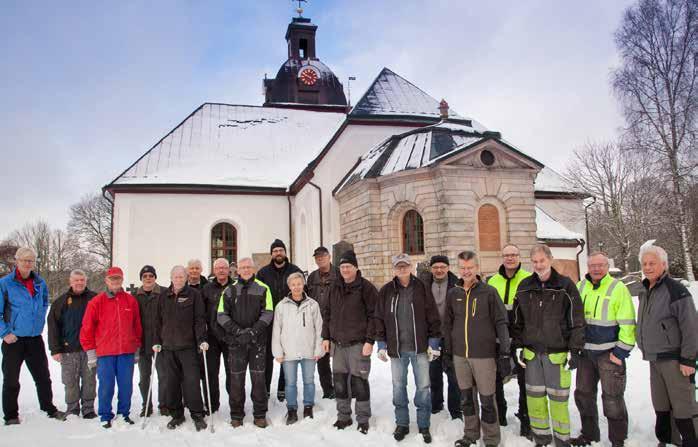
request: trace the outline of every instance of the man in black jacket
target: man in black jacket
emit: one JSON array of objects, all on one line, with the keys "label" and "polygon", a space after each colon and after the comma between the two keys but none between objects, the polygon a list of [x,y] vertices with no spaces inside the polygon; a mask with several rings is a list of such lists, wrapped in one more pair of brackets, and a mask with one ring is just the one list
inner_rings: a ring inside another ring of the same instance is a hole
[{"label": "man in black jacket", "polygon": [[357,414],[358,430],[365,435],[368,431],[371,413],[370,400],[370,389],[368,378],[370,371],[370,359],[374,343],[373,328],[377,290],[369,281],[362,277],[354,251],[348,251],[343,254],[339,263],[341,279],[335,282],[330,289],[325,306],[322,310],[323,324],[322,334],[324,351],[331,354],[338,418],[334,425],[338,429],[344,429],[352,424],[351,413],[351,399],[356,398],[355,410]]},{"label": "man in black jacket", "polygon": [[[568,404],[571,380],[571,370],[575,369],[584,347],[585,323],[583,306],[577,287],[569,277],[559,274],[552,266],[553,257],[550,248],[543,244],[536,244],[530,252],[534,273],[520,282],[514,304],[514,321],[512,325],[512,336],[515,347],[521,349],[525,366],[527,400],[531,430],[534,440],[541,445],[551,444],[554,436],[555,446],[569,446],[570,424]],[[549,419],[553,419],[551,436]]]},{"label": "man in black jacket", "polygon": [[[331,257],[328,249],[322,246],[316,248],[313,254],[318,269],[312,272],[308,277],[306,285],[306,292],[308,296],[318,301],[321,309],[326,301],[329,290],[331,286],[337,279],[340,275],[338,269],[331,264]],[[334,399],[335,395],[330,364],[330,355],[326,353],[317,363],[317,369],[323,391],[323,398],[330,399]]]},{"label": "man in black jacket", "polygon": [[[273,304],[274,308],[285,297],[290,293],[287,283],[289,275],[296,272],[302,272],[300,268],[295,265],[290,263],[287,257],[285,244],[280,239],[275,239],[270,247],[271,259],[270,263],[259,270],[256,276],[261,281],[268,286],[272,294]],[[266,389],[268,394],[270,393],[274,362],[273,356],[271,350],[272,326],[270,323],[267,336],[266,363],[265,371]],[[279,367],[279,377],[277,387],[277,399],[282,402],[285,398],[285,377],[281,364]]]},{"label": "man in black jacket", "polygon": [[[143,405],[140,416],[151,415],[153,411],[152,396],[150,400],[149,408],[145,409],[152,372],[153,347],[154,343],[159,298],[164,289],[156,283],[157,275],[153,266],[145,265],[140,272],[141,285],[136,292],[135,297],[139,304],[142,332],[142,340],[138,358],[139,378],[139,389],[142,397]],[[165,400],[165,389],[166,379],[162,356],[158,356],[155,367],[158,375],[158,407],[161,415],[169,415]]]},{"label": "man in black jacket", "polygon": [[265,359],[268,335],[273,318],[273,307],[272,296],[268,286],[256,278],[254,261],[250,258],[239,259],[238,268],[239,277],[233,284],[225,289],[220,298],[217,317],[218,322],[225,332],[225,339],[228,344],[230,379],[229,400],[231,415],[231,425],[235,428],[242,426],[244,415],[245,391],[245,376],[249,365],[251,379],[254,423],[257,427],[263,428],[267,426],[266,415],[268,407],[268,399],[265,386]]},{"label": "man in black jacket", "polygon": [[210,388],[211,403],[208,402],[208,395],[204,378],[205,373],[203,359],[201,357],[200,371],[204,393],[205,405],[213,414],[219,410],[220,402],[219,373],[222,355],[223,359],[224,369],[226,379],[226,390],[229,391],[230,381],[228,363],[228,351],[223,328],[217,323],[217,310],[221,295],[226,288],[232,284],[229,274],[230,270],[229,262],[224,258],[217,258],[213,264],[213,272],[215,277],[211,280],[200,290],[207,312],[207,340],[210,348],[206,352],[206,358],[208,370],[208,381]]},{"label": "man in black jacket", "polygon": [[172,285],[159,297],[153,351],[161,353],[165,370],[167,403],[171,419],[167,425],[168,429],[175,429],[185,421],[182,401],[183,394],[197,431],[204,430],[208,426],[204,420],[204,409],[201,395],[199,365],[197,350],[205,351],[209,348],[206,339],[206,310],[199,292],[186,284],[187,273],[183,266],[175,266],[171,273]]},{"label": "man in black jacket", "polygon": [[87,355],[83,350],[79,338],[82,321],[88,303],[96,294],[86,287],[87,276],[83,270],[72,270],[69,279],[70,287],[68,291],[55,300],[51,307],[47,320],[49,349],[54,360],[60,363],[62,378],[65,388],[65,396],[67,407],[66,413],[80,416],[81,404],[83,418],[92,419],[96,417],[94,402],[96,395],[96,370],[88,368]]},{"label": "man in black jacket", "polygon": [[195,289],[201,290],[207,283],[208,281],[206,277],[202,275],[203,268],[200,259],[190,259],[187,264],[187,285]]},{"label": "man in black jacket", "polygon": [[413,401],[417,409],[417,421],[419,431],[426,443],[431,443],[430,425],[431,405],[429,369],[430,358],[439,357],[441,333],[437,307],[430,289],[412,274],[412,264],[408,254],[400,254],[392,258],[395,277],[381,288],[375,310],[375,338],[378,348],[378,357],[385,362],[390,357],[391,365],[396,425],[393,435],[397,441],[401,441],[409,432],[409,417],[407,389],[407,378],[408,368],[411,363],[415,379],[416,394]]},{"label": "man in black jacket", "polygon": [[[452,419],[462,419],[462,413],[460,398],[460,392],[456,376],[451,362],[447,362],[443,355],[433,359],[429,364],[429,372],[431,384],[431,390],[432,414],[436,414],[443,410],[444,404],[444,382],[443,377],[446,373],[447,381],[447,406]],[[444,255],[434,255],[430,260],[430,266],[431,272],[419,277],[431,291],[437,306],[440,321],[443,322],[445,316],[447,292],[457,285],[458,278],[449,269],[449,258]],[[444,347],[443,334],[440,347]]]}]

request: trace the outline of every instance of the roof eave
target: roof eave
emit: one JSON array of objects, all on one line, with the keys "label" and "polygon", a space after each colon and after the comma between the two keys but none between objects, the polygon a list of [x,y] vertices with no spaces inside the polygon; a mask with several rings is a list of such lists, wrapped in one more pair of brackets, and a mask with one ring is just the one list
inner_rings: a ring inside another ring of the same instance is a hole
[{"label": "roof eave", "polygon": [[195,194],[248,194],[271,195],[288,195],[287,188],[281,187],[250,186],[236,185],[189,184],[116,184],[112,183],[103,187],[103,190],[108,192],[113,195],[116,193],[155,193],[186,194],[190,193]]}]

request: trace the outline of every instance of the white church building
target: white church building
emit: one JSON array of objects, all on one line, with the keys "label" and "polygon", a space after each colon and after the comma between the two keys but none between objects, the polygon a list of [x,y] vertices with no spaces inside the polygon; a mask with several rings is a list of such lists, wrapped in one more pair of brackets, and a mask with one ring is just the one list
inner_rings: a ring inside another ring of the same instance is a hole
[{"label": "white church building", "polygon": [[315,41],[317,26],[305,17],[296,17],[287,28],[288,57],[274,79],[263,79],[266,95],[263,106],[204,103],[103,188],[113,202],[113,264],[123,267],[127,283],[138,283],[138,272],[144,264],[154,265],[163,278],[172,266],[199,257],[207,274],[215,257],[225,257],[232,261],[248,255],[267,263],[270,244],[276,237],[285,241],[291,261],[307,271],[314,269],[312,254],[315,247],[352,244],[364,275],[379,284],[391,276],[390,257],[399,252],[408,252],[419,262],[435,254],[447,254],[454,269],[457,252],[473,248],[481,254],[483,274],[493,273],[500,264],[499,251],[507,241],[521,247],[523,263],[528,264],[527,250],[538,241],[547,242],[553,250],[556,267],[575,278],[586,261],[584,196],[567,188],[559,175],[471,117],[461,116],[391,70],[383,68],[355,106],[348,107],[341,82],[317,57]]}]

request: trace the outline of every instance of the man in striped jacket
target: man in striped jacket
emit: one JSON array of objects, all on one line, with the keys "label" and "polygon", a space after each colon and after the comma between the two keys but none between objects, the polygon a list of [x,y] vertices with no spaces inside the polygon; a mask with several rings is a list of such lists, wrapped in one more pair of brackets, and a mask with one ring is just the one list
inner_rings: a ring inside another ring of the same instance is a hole
[{"label": "man in striped jacket", "polygon": [[584,353],[579,362],[576,379],[575,401],[580,413],[582,426],[581,434],[569,442],[575,446],[587,446],[600,441],[597,402],[597,383],[601,381],[603,411],[608,420],[609,439],[614,447],[622,446],[627,436],[628,428],[628,416],[624,398],[626,382],[626,369],[625,360],[629,355],[635,344],[635,310],[630,293],[623,283],[609,275],[609,258],[602,252],[594,252],[588,258],[588,272],[585,278],[577,284],[584,306],[584,312],[586,323]]}]

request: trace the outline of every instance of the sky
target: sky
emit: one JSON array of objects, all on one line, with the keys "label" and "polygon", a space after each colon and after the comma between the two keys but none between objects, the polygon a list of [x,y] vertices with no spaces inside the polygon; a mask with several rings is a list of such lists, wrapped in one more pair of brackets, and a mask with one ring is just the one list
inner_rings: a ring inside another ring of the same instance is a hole
[{"label": "sky", "polygon": [[[0,1],[0,154],[3,174],[0,178],[0,239],[24,224],[42,218],[58,229],[67,224],[69,206],[87,194],[98,192],[203,102],[262,105],[262,78],[274,76],[286,58],[285,30],[296,6],[291,0],[219,1],[85,1],[57,2],[26,0]],[[587,142],[613,138],[623,126],[623,118],[608,79],[618,60],[612,36],[629,1],[590,0],[582,3],[538,0],[486,2],[459,0],[310,0],[303,13],[317,24],[317,54],[347,87],[347,78],[352,75],[351,96],[355,103],[384,65],[438,99],[445,98],[457,113],[476,119],[528,154],[554,169],[563,170],[571,152]]]}]

